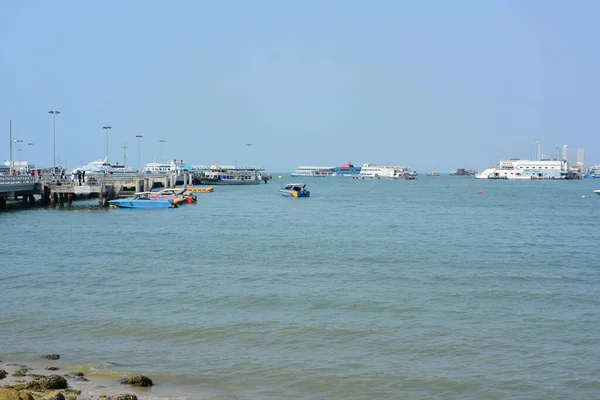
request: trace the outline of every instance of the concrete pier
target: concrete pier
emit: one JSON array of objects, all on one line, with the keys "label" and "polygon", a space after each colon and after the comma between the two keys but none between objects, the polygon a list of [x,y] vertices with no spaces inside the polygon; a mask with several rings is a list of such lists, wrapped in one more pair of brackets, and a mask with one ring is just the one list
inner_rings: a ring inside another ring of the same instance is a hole
[{"label": "concrete pier", "polygon": [[19,196],[24,202],[35,205],[35,194],[41,197],[40,204],[44,206],[56,207],[57,203],[62,208],[66,202],[69,207],[74,199],[89,196],[99,196],[99,205],[108,207],[108,201],[117,198],[122,195],[127,195],[143,191],[150,191],[156,186],[161,186],[165,188],[173,188],[176,184],[176,174],[160,175],[138,173],[134,174],[119,173],[117,174],[86,174],[85,181],[61,180],[51,176],[38,177],[25,175],[17,176],[0,176],[0,210],[6,209],[8,199],[18,200]]}]

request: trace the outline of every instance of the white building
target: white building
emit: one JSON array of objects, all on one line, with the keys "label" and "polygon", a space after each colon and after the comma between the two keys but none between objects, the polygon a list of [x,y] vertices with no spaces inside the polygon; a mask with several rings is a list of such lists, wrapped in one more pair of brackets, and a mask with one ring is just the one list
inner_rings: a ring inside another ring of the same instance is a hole
[{"label": "white building", "polygon": [[542,158],[542,152],[541,145],[539,141],[533,141],[532,144],[531,154],[532,160],[541,160]]},{"label": "white building", "polygon": [[578,148],[576,151],[576,158],[575,162],[578,166],[582,166],[585,165],[584,160],[584,149],[582,148]]}]

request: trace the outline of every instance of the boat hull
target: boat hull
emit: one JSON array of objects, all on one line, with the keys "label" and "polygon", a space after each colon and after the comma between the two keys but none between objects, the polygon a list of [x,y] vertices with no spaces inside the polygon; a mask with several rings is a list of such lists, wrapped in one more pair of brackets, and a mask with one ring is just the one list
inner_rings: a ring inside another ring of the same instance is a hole
[{"label": "boat hull", "polygon": [[170,199],[145,200],[127,199],[120,199],[116,200],[110,200],[109,205],[113,207],[122,208],[152,209],[161,208],[175,208],[178,206]]},{"label": "boat hull", "polygon": [[238,179],[216,179],[200,178],[195,183],[202,185],[257,185],[261,184],[262,180],[252,179],[243,179],[245,180]]},{"label": "boat hull", "polygon": [[296,198],[303,197],[310,197],[310,191],[305,190],[304,192],[300,192],[292,190],[282,189],[280,189],[280,194],[284,197],[292,197]]}]

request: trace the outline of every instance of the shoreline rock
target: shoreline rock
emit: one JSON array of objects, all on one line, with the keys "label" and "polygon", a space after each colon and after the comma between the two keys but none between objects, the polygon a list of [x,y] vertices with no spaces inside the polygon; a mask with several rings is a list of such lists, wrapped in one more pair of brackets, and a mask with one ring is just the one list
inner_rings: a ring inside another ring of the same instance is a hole
[{"label": "shoreline rock", "polygon": [[134,386],[144,387],[148,387],[153,386],[153,383],[151,379],[147,377],[142,375],[138,375],[124,380],[120,383],[122,384]]},{"label": "shoreline rock", "polygon": [[[32,368],[26,365],[18,364],[1,364],[0,369],[0,379],[2,379],[2,373],[6,373],[5,380],[0,383],[0,400],[96,400],[100,399],[107,400],[138,400],[139,395],[131,391],[123,392],[119,390],[120,382],[116,381],[112,384],[94,380],[90,383],[83,372],[71,371],[63,375],[49,374],[43,365]],[[141,374],[132,378],[137,386],[147,388],[153,384],[151,379]],[[14,373],[18,370],[26,373],[22,376],[14,377]],[[148,398],[143,395],[140,399]]]}]

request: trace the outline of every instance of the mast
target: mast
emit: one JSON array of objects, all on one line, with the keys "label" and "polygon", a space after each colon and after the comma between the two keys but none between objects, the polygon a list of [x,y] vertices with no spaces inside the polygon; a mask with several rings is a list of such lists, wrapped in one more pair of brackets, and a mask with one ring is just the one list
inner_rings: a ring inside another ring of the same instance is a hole
[{"label": "mast", "polygon": [[12,120],[10,120],[9,131],[10,142],[9,146],[10,150],[10,174],[12,177],[13,171],[13,159],[12,148],[13,144],[12,133]]}]

